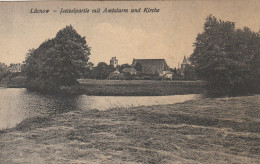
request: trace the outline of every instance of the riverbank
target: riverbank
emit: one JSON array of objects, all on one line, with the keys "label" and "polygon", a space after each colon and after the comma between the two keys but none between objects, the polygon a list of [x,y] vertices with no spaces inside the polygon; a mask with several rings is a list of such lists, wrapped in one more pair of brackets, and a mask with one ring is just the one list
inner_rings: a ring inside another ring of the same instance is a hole
[{"label": "riverbank", "polygon": [[12,75],[12,74],[9,76],[5,77],[0,80],[0,87],[13,88],[24,88],[26,84],[26,77],[22,75],[14,75],[16,74]]},{"label": "riverbank", "polygon": [[0,159],[1,163],[174,163],[260,163],[260,150],[259,146],[260,140],[260,95],[251,96],[227,98],[210,98],[171,105],[166,105],[146,107],[138,107],[126,109],[121,108],[104,111],[93,110],[87,111],[73,111],[48,117],[38,117],[25,120],[14,128],[0,132]]},{"label": "riverbank", "polygon": [[[204,92],[204,87],[206,83],[202,81],[176,81],[154,80],[104,80],[82,79],[78,79],[79,84],[74,86],[62,86],[51,93],[51,94],[72,95],[81,95],[86,94],[84,95],[99,96],[158,96],[177,95],[196,94],[200,94]],[[0,86],[10,88],[26,88],[26,86],[30,86],[26,82],[26,77],[22,76],[11,77],[1,79]],[[37,91],[45,94],[47,90],[39,90],[35,87],[29,89],[33,91]]]}]

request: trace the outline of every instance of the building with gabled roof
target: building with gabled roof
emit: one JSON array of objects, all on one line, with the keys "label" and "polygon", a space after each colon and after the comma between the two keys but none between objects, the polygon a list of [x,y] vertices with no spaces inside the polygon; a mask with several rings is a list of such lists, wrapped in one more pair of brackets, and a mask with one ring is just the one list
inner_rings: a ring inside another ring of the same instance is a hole
[{"label": "building with gabled roof", "polygon": [[136,75],[137,73],[136,69],[132,68],[125,68],[121,71],[126,74],[127,73],[129,73],[131,75]]},{"label": "building with gabled roof", "polygon": [[140,64],[142,68],[141,71],[141,73],[146,74],[156,74],[156,73],[160,74],[164,71],[168,71],[169,69],[169,67],[166,62],[165,59],[133,59],[132,66],[133,67],[134,67],[138,64]]}]

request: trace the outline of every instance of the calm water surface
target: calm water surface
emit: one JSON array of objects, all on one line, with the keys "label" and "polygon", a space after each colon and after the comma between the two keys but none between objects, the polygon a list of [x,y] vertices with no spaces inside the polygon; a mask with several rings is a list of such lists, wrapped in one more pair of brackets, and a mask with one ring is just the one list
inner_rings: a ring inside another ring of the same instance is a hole
[{"label": "calm water surface", "polygon": [[183,102],[189,100],[193,100],[200,99],[202,96],[195,94],[184,95],[162,96],[142,96],[138,97],[116,96],[87,96],[85,95],[69,97],[64,97],[48,95],[43,95],[38,93],[30,92],[25,89],[17,88],[0,88],[0,129],[11,128],[25,119],[31,117],[40,116],[44,116],[52,114],[65,112],[75,110],[92,110],[90,109],[106,110],[112,108],[122,107],[126,108],[140,106],[158,105],[165,104],[171,104]]}]

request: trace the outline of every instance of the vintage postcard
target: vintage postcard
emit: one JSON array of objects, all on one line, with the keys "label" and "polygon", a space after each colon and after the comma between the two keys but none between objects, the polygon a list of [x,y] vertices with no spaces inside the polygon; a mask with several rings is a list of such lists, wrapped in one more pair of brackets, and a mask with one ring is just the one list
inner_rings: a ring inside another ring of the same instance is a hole
[{"label": "vintage postcard", "polygon": [[143,163],[147,164],[176,163],[260,163],[260,16],[260,1],[254,0],[178,0],[174,1],[20,1],[12,2],[4,1],[0,2],[0,164],[38,164],[53,163],[57,164],[128,163]]}]

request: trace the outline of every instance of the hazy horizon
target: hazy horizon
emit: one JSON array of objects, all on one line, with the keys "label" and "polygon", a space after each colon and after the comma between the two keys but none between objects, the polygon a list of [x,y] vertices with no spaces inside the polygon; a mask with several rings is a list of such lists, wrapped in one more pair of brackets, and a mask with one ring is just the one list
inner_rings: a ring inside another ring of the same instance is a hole
[{"label": "hazy horizon", "polygon": [[[203,32],[203,26],[206,18],[210,13],[219,19],[231,21],[236,23],[236,28],[248,27],[255,32],[259,31],[260,27],[260,2],[255,0],[247,1],[239,1],[233,0],[227,2],[223,0],[213,1],[188,1],[136,1],[132,2],[128,1],[76,1],[70,2],[66,1],[48,2],[0,2],[0,61],[6,64],[15,63],[20,63],[25,60],[25,56],[29,49],[36,48],[47,39],[54,38],[57,32],[68,25],[72,25],[81,36],[85,36],[87,43],[91,48],[90,61],[97,65],[98,62],[104,62],[108,63],[112,56],[116,56],[120,64],[128,63],[131,64],[133,58],[139,59],[160,58],[164,58],[169,66],[173,68],[178,67],[178,63],[182,62],[184,56],[189,57],[193,51],[193,45],[198,33]],[[104,8],[119,8],[136,9],[145,7],[161,9],[159,13],[102,13]],[[88,8],[91,12],[87,14],[59,14],[61,8],[65,9],[82,8]],[[49,14],[38,14],[30,13],[30,9],[50,9]],[[92,13],[91,9],[101,8],[101,14]],[[57,13],[51,12],[57,9]]]}]

